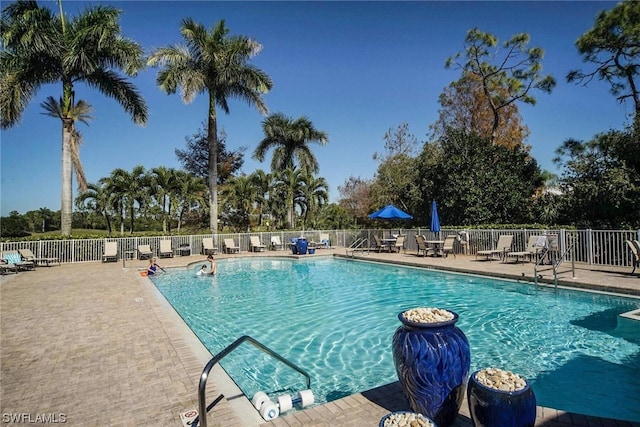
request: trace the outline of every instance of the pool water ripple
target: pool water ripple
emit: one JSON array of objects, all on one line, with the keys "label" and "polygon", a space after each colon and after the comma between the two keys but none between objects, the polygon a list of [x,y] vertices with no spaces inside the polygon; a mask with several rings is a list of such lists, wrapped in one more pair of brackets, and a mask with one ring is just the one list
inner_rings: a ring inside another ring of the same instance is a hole
[{"label": "pool water ripple", "polygon": [[[460,316],[457,326],[464,331],[470,341],[472,370],[493,366],[518,372],[531,381],[539,404],[573,412],[636,421],[640,421],[640,374],[640,322],[620,324],[617,314],[640,307],[640,300],[562,290],[538,289],[531,285],[470,276],[327,258],[315,258],[306,260],[246,259],[219,260],[217,277],[194,277],[195,271],[177,270],[152,280],[209,350],[215,355],[241,335],[250,335],[310,373],[316,401],[321,403],[392,382],[397,380],[391,353],[391,338],[399,324],[398,312],[417,306],[441,307],[457,312]],[[249,398],[257,391],[294,393],[304,387],[304,378],[250,346],[242,346],[223,360],[223,365]]]}]

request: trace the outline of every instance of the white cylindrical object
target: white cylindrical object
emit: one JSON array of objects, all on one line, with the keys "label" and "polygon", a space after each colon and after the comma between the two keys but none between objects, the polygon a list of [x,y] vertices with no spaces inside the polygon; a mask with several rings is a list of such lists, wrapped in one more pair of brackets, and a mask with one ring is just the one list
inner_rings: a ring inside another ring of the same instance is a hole
[{"label": "white cylindrical object", "polygon": [[254,407],[258,410],[260,410],[264,403],[270,400],[266,393],[262,392],[263,391],[259,391],[254,394],[254,395],[252,399],[252,403]]},{"label": "white cylindrical object", "polygon": [[278,417],[279,415],[279,410],[276,404],[269,400],[263,404],[260,410],[260,413],[263,418],[267,421],[272,420]]},{"label": "white cylindrical object", "polygon": [[311,405],[314,403],[314,396],[311,389],[307,389],[299,391],[298,396],[300,398],[301,406],[304,407]]},{"label": "white cylindrical object", "polygon": [[281,414],[292,409],[293,408],[293,404],[292,399],[290,395],[280,395],[282,396],[278,396],[278,403]]}]

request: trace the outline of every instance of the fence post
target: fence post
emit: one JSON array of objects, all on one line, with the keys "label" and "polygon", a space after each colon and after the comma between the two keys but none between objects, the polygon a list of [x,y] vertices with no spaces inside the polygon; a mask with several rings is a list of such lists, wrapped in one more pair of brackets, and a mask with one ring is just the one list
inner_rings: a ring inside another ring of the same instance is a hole
[{"label": "fence post", "polygon": [[593,239],[592,232],[591,228],[586,230],[587,236],[587,247],[588,251],[587,258],[589,264],[592,265],[593,263],[594,256]]}]

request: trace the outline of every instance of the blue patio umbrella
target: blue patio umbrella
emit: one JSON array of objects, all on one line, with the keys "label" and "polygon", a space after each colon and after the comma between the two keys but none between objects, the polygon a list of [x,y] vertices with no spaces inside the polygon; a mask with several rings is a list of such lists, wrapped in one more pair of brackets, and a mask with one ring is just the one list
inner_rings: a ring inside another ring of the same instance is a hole
[{"label": "blue patio umbrella", "polygon": [[439,233],[441,228],[440,226],[440,222],[438,213],[437,208],[437,204],[435,200],[433,200],[432,204],[432,208],[431,225],[430,227],[432,232],[437,232]]},{"label": "blue patio umbrella", "polygon": [[411,215],[392,205],[388,205],[383,208],[370,214],[369,217],[373,219],[403,219],[401,220],[414,219]]}]

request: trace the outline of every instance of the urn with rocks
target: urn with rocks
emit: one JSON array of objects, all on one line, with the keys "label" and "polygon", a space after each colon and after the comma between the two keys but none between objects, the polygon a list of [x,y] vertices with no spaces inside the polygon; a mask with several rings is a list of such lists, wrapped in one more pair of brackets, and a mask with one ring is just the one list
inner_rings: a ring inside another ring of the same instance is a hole
[{"label": "urn with rocks", "polygon": [[394,333],[392,347],[394,362],[400,385],[413,411],[423,414],[431,419],[440,427],[449,427],[455,420],[463,400],[470,367],[470,353],[468,340],[464,334],[455,324],[459,316],[452,311],[436,308],[425,308],[419,307],[402,312],[397,316],[402,324]]},{"label": "urn with rocks", "polygon": [[536,418],[536,400],[533,391],[525,378],[515,373],[497,368],[486,368],[475,372],[470,377],[467,389],[467,398],[472,422],[475,427],[534,427]]}]

